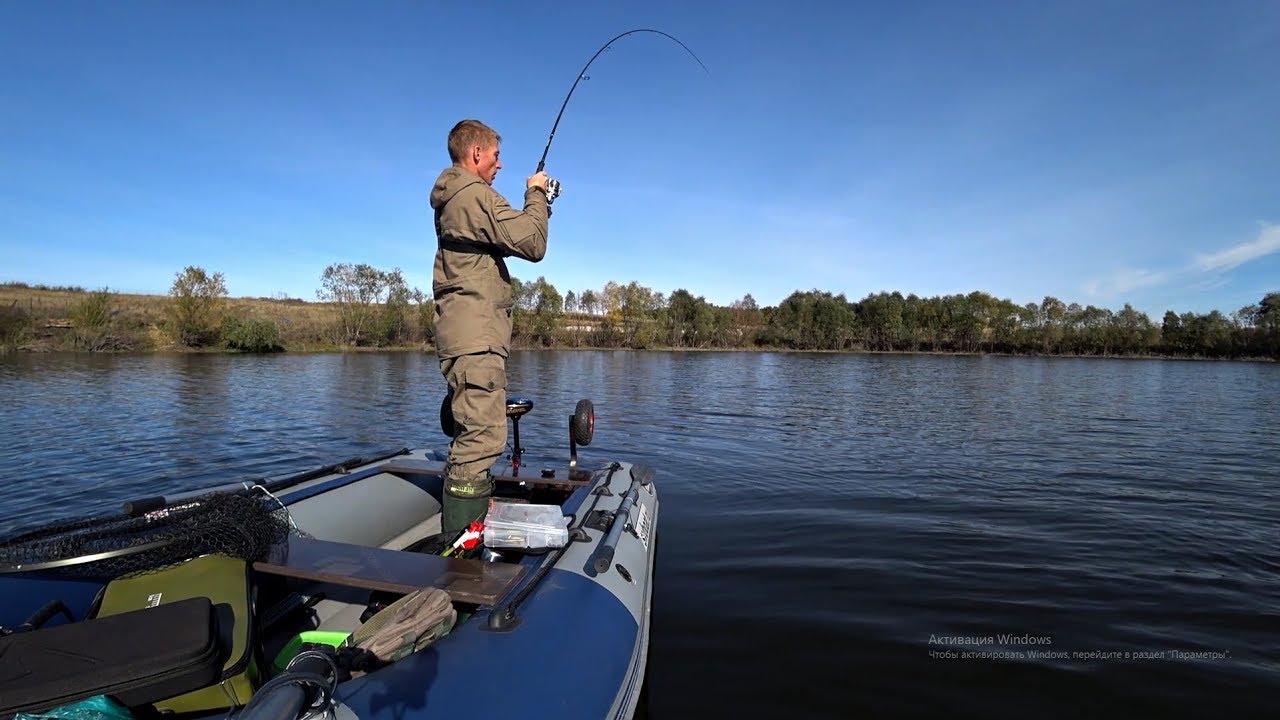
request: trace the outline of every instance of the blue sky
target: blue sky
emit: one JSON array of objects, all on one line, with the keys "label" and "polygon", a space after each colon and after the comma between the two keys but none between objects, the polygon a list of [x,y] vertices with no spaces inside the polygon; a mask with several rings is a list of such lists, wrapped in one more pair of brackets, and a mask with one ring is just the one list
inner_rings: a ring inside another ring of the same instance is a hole
[{"label": "blue sky", "polygon": [[711,70],[708,76],[673,42],[652,34],[629,35],[597,60],[569,103],[548,156],[547,170],[563,182],[543,263],[512,262],[513,273],[526,280],[543,274],[563,292],[636,281],[666,294],[681,287],[720,305],[750,294],[762,305],[775,305],[795,290],[822,289],[857,299],[882,290],[931,295],[980,290],[1021,303],[1056,298],[1118,309],[1127,301],[1145,312],[1236,310],[1280,285],[1280,2],[762,2],[529,3],[409,2],[84,2],[0,3],[0,279],[163,294],[186,264],[224,273],[231,295],[314,298],[325,266],[346,261],[402,270],[411,284],[429,291],[434,239],[427,193],[446,159],[445,134],[462,117],[479,117],[502,133],[504,163],[495,188],[517,201],[541,154],[557,110],[582,64],[613,35],[638,26],[661,29],[683,40]]}]

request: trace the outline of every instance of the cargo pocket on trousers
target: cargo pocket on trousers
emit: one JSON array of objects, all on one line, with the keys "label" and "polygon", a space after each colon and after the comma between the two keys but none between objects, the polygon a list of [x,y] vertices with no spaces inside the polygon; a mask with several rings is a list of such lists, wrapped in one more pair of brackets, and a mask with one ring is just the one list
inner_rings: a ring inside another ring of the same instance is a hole
[{"label": "cargo pocket on trousers", "polygon": [[[463,422],[467,430],[479,432],[485,437],[505,431],[505,394],[506,380],[503,359],[496,355],[487,355],[462,372],[462,405],[466,418]],[[492,444],[499,445],[498,440],[494,439]]]},{"label": "cargo pocket on trousers", "polygon": [[[506,385],[505,371],[495,364],[491,365],[486,362],[466,369],[463,376],[463,382],[468,387],[490,392],[505,389]],[[500,362],[501,358],[494,357],[495,361]]]}]

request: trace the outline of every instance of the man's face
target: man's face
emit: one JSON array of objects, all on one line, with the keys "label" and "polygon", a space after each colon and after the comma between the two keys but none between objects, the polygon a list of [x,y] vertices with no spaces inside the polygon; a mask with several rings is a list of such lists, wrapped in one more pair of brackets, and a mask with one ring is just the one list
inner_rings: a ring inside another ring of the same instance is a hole
[{"label": "man's face", "polygon": [[500,149],[496,143],[486,148],[477,147],[473,151],[476,157],[477,173],[487,184],[492,185],[502,164],[500,160]]}]

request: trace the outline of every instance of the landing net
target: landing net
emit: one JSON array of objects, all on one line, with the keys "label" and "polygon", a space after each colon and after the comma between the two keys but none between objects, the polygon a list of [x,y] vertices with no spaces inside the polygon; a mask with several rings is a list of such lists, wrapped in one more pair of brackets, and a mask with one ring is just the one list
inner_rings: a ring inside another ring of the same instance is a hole
[{"label": "landing net", "polygon": [[221,554],[253,561],[262,559],[273,546],[286,540],[291,526],[287,515],[277,502],[257,494],[213,493],[137,516],[121,515],[78,519],[57,523],[0,540],[0,574],[38,570],[52,574],[97,577],[112,577],[159,568],[206,554]]}]

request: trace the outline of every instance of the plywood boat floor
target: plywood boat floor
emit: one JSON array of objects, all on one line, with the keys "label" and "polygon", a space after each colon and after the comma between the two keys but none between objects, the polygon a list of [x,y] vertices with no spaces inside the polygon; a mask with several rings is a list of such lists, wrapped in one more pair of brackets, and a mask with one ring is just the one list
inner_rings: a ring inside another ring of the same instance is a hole
[{"label": "plywood boat floor", "polygon": [[423,587],[435,587],[445,590],[455,601],[479,605],[493,605],[525,572],[522,565],[442,557],[434,555],[368,547],[293,536],[284,547],[275,551],[265,560],[254,563],[254,569],[260,572],[342,585],[407,594]]}]

